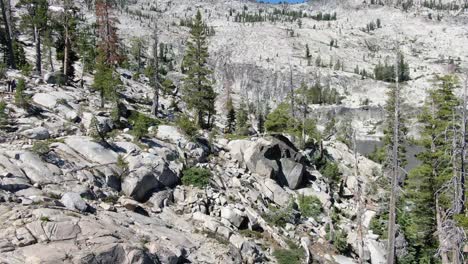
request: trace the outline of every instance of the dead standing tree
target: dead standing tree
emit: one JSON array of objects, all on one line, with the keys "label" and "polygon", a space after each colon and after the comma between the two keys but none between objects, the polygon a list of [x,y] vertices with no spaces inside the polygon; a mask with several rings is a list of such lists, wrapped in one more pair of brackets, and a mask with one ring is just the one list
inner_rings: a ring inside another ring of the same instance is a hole
[{"label": "dead standing tree", "polygon": [[395,258],[395,245],[396,223],[396,203],[398,187],[400,165],[399,162],[399,157],[400,119],[400,107],[399,74],[399,69],[400,55],[397,48],[397,52],[395,68],[395,88],[394,111],[393,129],[392,152],[391,156],[392,161],[391,178],[389,209],[388,234],[387,260],[387,264],[394,264]]}]

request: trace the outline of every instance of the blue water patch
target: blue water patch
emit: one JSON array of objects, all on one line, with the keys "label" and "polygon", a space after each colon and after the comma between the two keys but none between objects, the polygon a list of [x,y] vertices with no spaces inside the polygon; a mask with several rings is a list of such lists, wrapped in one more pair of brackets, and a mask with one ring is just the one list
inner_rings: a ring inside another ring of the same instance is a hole
[{"label": "blue water patch", "polygon": [[262,3],[278,4],[283,3],[293,4],[304,3],[308,1],[306,0],[257,0],[257,2]]}]

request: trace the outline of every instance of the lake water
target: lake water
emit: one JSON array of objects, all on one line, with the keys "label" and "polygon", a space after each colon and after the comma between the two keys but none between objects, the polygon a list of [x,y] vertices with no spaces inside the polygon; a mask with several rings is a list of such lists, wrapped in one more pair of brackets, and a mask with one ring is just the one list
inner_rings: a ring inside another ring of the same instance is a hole
[{"label": "lake water", "polygon": [[[408,171],[420,165],[420,161],[415,156],[423,150],[420,147],[412,145],[408,145],[406,146],[405,147],[407,152],[406,154],[407,164],[405,168]],[[373,152],[376,147],[378,148],[382,147],[383,143],[381,141],[363,140],[359,140],[355,143],[357,143],[357,151],[362,155],[366,156],[372,152]]]},{"label": "lake water", "polygon": [[257,0],[257,2],[261,3],[265,3],[276,4],[283,3],[285,2],[291,4],[295,4],[307,2],[307,0]]}]

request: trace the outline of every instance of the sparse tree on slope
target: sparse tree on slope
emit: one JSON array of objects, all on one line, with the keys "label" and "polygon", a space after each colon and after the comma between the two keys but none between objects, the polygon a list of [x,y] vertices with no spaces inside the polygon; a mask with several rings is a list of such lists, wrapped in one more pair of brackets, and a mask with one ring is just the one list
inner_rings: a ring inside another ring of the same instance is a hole
[{"label": "sparse tree on slope", "polygon": [[36,54],[36,72],[40,75],[42,72],[42,63],[41,40],[43,32],[47,25],[48,15],[48,0],[22,0],[18,2],[20,6],[26,7],[27,12],[22,18],[23,26],[31,28],[35,42]]},{"label": "sparse tree on slope", "polygon": [[209,76],[212,72],[208,69],[207,60],[209,56],[206,37],[206,31],[200,11],[197,11],[190,33],[191,34],[184,60],[184,65],[187,70],[187,77],[185,78],[184,91],[184,99],[188,107],[196,112],[197,122],[199,126],[203,128],[211,126],[211,119],[215,112],[215,108],[214,106],[216,95],[213,89],[211,80],[209,80]]}]

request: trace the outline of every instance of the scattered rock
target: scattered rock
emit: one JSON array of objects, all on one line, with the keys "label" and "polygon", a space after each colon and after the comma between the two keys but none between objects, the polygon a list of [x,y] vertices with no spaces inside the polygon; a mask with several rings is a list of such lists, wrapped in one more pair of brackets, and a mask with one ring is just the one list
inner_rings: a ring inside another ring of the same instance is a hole
[{"label": "scattered rock", "polygon": [[65,193],[60,200],[63,205],[67,208],[73,210],[77,210],[81,212],[85,212],[88,208],[87,204],[82,198],[79,194],[68,192],[70,193]]}]

